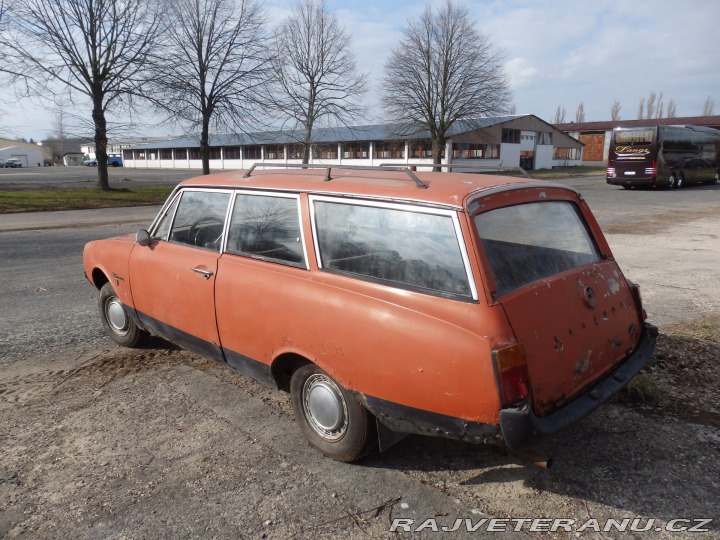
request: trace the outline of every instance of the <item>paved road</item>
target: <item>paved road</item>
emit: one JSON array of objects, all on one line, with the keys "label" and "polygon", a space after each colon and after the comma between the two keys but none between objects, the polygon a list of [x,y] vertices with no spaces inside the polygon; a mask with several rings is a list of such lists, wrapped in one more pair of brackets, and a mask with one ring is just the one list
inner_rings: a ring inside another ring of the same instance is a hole
[{"label": "paved road", "polygon": [[[77,167],[50,167],[42,168],[0,169],[0,189],[30,189],[61,188],[94,188],[97,183],[97,169],[93,167],[75,166]],[[145,185],[174,185],[185,179],[198,176],[202,173],[196,169],[149,169],[117,168],[109,167],[109,174],[110,185],[115,188]]]}]

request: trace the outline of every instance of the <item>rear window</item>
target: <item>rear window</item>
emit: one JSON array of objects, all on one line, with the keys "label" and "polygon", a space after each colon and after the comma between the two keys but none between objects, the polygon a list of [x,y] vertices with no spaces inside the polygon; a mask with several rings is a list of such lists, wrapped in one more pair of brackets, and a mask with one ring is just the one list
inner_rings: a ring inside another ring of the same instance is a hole
[{"label": "rear window", "polygon": [[375,206],[357,203],[342,203],[323,200],[314,200],[314,218],[318,245],[322,268],[374,279],[421,291],[455,297],[472,298],[473,294],[470,284],[462,249],[458,239],[458,226],[451,212],[435,212],[416,209],[405,209],[398,205]]},{"label": "rear window", "polygon": [[638,129],[628,129],[618,130],[614,132],[615,144],[633,145],[635,144],[644,145],[652,144],[655,133],[655,128],[642,128]]},{"label": "rear window", "polygon": [[586,227],[583,219],[574,203],[563,201],[547,201],[504,207],[478,214],[474,220],[489,265],[497,286],[496,297],[541,279],[599,260],[600,254]]}]

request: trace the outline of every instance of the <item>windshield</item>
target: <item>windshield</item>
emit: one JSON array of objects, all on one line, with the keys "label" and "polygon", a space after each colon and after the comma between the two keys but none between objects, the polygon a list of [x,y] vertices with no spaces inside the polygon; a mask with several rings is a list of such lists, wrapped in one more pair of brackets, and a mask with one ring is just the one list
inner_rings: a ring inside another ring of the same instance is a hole
[{"label": "windshield", "polygon": [[541,279],[599,260],[600,254],[586,227],[582,217],[573,203],[564,201],[546,201],[505,207],[478,214],[474,221],[497,287],[494,295],[498,296]]},{"label": "windshield", "polygon": [[614,132],[615,144],[636,145],[643,145],[652,144],[655,133],[655,128],[638,128],[636,129],[627,129],[617,130]]}]

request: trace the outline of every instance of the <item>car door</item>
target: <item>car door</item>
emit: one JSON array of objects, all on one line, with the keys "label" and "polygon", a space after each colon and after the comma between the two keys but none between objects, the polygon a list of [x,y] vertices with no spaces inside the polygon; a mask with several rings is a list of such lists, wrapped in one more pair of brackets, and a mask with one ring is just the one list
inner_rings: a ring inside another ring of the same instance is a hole
[{"label": "car door", "polygon": [[130,279],[135,306],[139,320],[147,328],[191,350],[219,360],[223,359],[216,322],[214,290],[218,262],[230,196],[230,192],[219,190],[186,189],[179,194],[158,222],[152,234],[152,242],[147,246],[135,246],[130,257]]}]

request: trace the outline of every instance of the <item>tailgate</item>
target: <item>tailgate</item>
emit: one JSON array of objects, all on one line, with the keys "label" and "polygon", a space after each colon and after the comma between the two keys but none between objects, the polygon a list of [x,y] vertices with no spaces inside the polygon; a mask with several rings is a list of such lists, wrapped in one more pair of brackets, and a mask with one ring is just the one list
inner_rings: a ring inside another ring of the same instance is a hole
[{"label": "tailgate", "polygon": [[517,340],[524,347],[530,396],[535,414],[541,416],[551,413],[601,377],[633,352],[639,344],[643,330],[639,301],[614,260],[598,226],[587,207],[573,189],[541,188],[521,188],[477,199],[470,209],[478,208],[473,217],[476,231],[482,247],[481,256],[492,298],[503,307]]},{"label": "tailgate", "polygon": [[631,290],[614,261],[602,261],[576,270],[547,278],[507,295],[501,301],[518,341],[524,344],[533,405],[536,414],[542,416],[552,412],[592,383],[633,352],[640,341],[642,326]]}]

